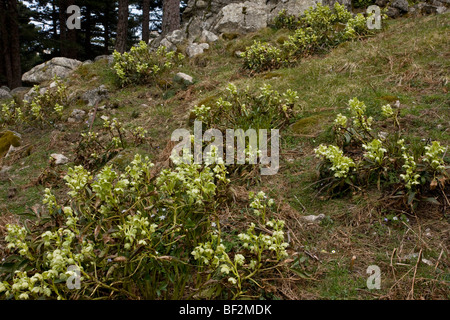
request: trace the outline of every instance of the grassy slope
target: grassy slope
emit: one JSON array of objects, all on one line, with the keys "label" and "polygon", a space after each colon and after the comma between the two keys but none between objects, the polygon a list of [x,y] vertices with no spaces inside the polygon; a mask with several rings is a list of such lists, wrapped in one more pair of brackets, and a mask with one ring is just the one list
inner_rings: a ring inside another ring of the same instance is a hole
[{"label": "grassy slope", "polygon": [[[278,90],[294,89],[300,94],[300,106],[295,120],[301,120],[295,126],[282,132],[281,168],[277,176],[263,177],[259,185],[234,185],[235,190],[247,189],[265,190],[280,203],[280,215],[287,220],[294,249],[303,257],[300,268],[307,272],[309,279],[276,283],[277,291],[275,296],[285,299],[313,298],[340,299],[403,298],[411,297],[410,289],[414,286],[414,298],[450,298],[448,283],[450,275],[448,258],[449,238],[448,212],[444,214],[428,209],[418,213],[411,226],[397,229],[385,226],[378,209],[380,205],[380,195],[375,189],[343,199],[325,199],[315,194],[317,190],[310,187],[317,178],[315,167],[317,163],[312,150],[322,142],[330,143],[331,124],[337,113],[346,113],[346,102],[354,96],[367,103],[368,113],[381,120],[379,109],[381,105],[396,99],[400,100],[402,109],[400,121],[406,135],[413,139],[430,138],[439,140],[445,145],[450,145],[450,104],[448,79],[450,45],[448,39],[450,14],[414,19],[401,19],[389,22],[388,29],[364,42],[345,43],[325,56],[306,58],[295,68],[286,68],[248,78],[240,69],[240,59],[234,56],[234,51],[244,49],[256,39],[272,41],[286,37],[286,32],[268,29],[228,42],[219,42],[206,54],[189,61],[181,70],[194,76],[197,82],[189,88],[172,87],[167,90],[144,86],[114,90],[112,73],[103,62],[80,68],[70,80],[71,90],[81,92],[105,83],[111,91],[110,101],[120,106],[111,112],[128,127],[142,125],[151,133],[152,143],[133,150],[150,154],[156,161],[175,128],[187,126],[187,116],[191,107],[218,96],[230,80],[240,87],[249,86],[252,90],[267,82]],[[67,125],[64,132],[34,128],[24,132],[24,142],[33,144],[33,154],[10,164],[12,168],[8,174],[0,177],[0,208],[4,220],[12,219],[10,214],[29,212],[32,206],[39,204],[44,186],[40,184],[28,185],[37,179],[46,168],[49,155],[56,151],[71,156],[83,125]],[[369,291],[366,287],[366,268],[372,264],[378,265],[382,272],[382,289]],[[432,261],[433,267],[421,263],[415,271],[416,260],[400,261],[400,257],[421,250],[424,257]],[[320,225],[299,222],[298,215],[321,214],[328,216]],[[61,179],[67,166],[46,180],[63,195],[64,185]],[[67,116],[74,107],[88,109],[83,104],[75,103],[66,110]],[[231,212],[240,211],[237,202]],[[352,256],[356,256],[354,267],[350,263]],[[102,125],[97,115],[96,126]]]}]

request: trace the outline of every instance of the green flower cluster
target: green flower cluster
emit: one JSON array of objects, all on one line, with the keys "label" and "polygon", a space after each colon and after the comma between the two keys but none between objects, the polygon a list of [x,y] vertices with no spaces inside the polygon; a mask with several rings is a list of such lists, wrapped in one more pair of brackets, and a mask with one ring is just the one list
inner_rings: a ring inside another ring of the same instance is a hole
[{"label": "green flower cluster", "polygon": [[276,29],[288,29],[293,30],[297,28],[299,23],[298,23],[296,15],[292,15],[288,14],[286,9],[282,9],[273,20],[272,22],[272,26]]},{"label": "green flower cluster", "polygon": [[354,98],[348,101],[349,106],[348,108],[351,114],[352,119],[353,123],[354,126],[359,129],[363,129],[365,132],[369,132],[371,130],[371,126],[373,122],[373,118],[371,117],[367,117],[365,114],[366,110],[366,106],[364,102],[360,101],[356,98]]},{"label": "green flower cluster", "polygon": [[397,143],[401,148],[402,152],[402,156],[404,160],[404,165],[401,167],[405,169],[405,174],[400,174],[400,176],[405,182],[405,187],[409,190],[411,190],[415,185],[419,185],[420,173],[419,175],[416,171],[417,167],[416,161],[415,163],[414,157],[406,152],[406,148],[404,144],[404,139],[400,139]]},{"label": "green flower cluster", "polygon": [[373,141],[367,144],[362,144],[363,147],[366,151],[364,155],[367,160],[372,161],[372,162],[381,167],[385,158],[385,155],[387,151],[387,149],[382,146],[382,142],[378,139],[374,139]]},{"label": "green flower cluster", "polygon": [[125,223],[119,226],[119,234],[125,241],[124,249],[129,250],[137,245],[148,246],[151,242],[151,238],[156,229],[158,226],[156,223],[150,224],[148,217],[142,216],[141,212],[137,211],[136,215],[128,215]]},{"label": "green flower cluster", "polygon": [[246,51],[241,55],[244,59],[244,67],[255,72],[260,72],[268,70],[275,69],[281,67],[282,63],[282,51],[278,48],[268,43],[262,43],[259,41],[255,41],[251,46],[246,48]]},{"label": "green flower cluster", "polygon": [[151,51],[147,44],[143,41],[141,41],[138,46],[132,47],[130,51],[122,54],[116,51],[113,52],[114,63],[113,67],[118,79],[118,81],[121,86],[125,86],[131,84],[155,83],[156,79],[166,72],[171,70],[180,64],[184,57],[182,54],[177,54],[173,51],[168,51],[164,46],[160,46],[156,51]]},{"label": "green flower cluster", "polygon": [[32,90],[31,96],[31,100],[23,100],[21,104],[12,101],[8,104],[1,104],[0,125],[7,124],[13,124],[27,122],[37,121],[41,123],[46,122],[53,123],[61,118],[64,107],[67,103],[67,86],[59,78],[55,76],[53,85],[43,91],[42,90],[39,85],[35,85]]},{"label": "green flower cluster", "polygon": [[251,128],[256,130],[270,128],[280,128],[287,124],[290,118],[293,114],[293,109],[299,98],[297,92],[290,89],[282,93],[275,90],[268,84],[264,84],[259,90],[259,92],[249,92],[249,89],[238,90],[234,84],[230,83],[227,87],[224,95],[209,104],[205,104],[200,106],[194,106],[192,112],[198,120],[200,120],[210,127],[217,127],[224,130],[231,128],[247,130]]},{"label": "green flower cluster", "polygon": [[443,172],[445,169],[443,157],[444,151],[445,153],[445,147],[441,146],[439,141],[434,141],[429,145],[425,146],[425,157],[422,159],[429,164],[434,171],[439,172]]},{"label": "green flower cluster", "polygon": [[284,11],[280,11],[278,15],[274,20],[272,24],[275,28],[287,28],[296,31],[278,48],[269,43],[262,43],[256,40],[253,45],[247,48],[243,54],[244,60],[244,68],[248,69],[254,72],[260,72],[277,68],[296,61],[301,58],[312,54],[325,51],[343,42],[366,36],[372,32],[367,27],[367,18],[360,14],[354,15],[345,9],[345,6],[335,2],[333,9],[326,5],[321,5],[319,2],[315,7],[311,7],[298,19]]},{"label": "green flower cluster", "polygon": [[[289,256],[286,249],[289,245],[285,240],[284,227],[286,223],[282,220],[272,219],[266,222],[259,213],[255,213],[261,220],[261,227],[258,226],[259,231],[263,227],[264,232],[256,231],[257,225],[252,222],[245,232],[238,234],[241,250],[236,251],[233,256],[226,249],[222,242],[219,231],[212,233],[208,242],[201,243],[190,253],[202,266],[207,267],[211,274],[218,270],[217,276],[226,278],[228,283],[235,287],[235,294],[233,298],[236,298],[243,294],[243,286],[246,281],[255,281],[254,279],[263,266],[267,266],[268,260],[278,263]],[[250,207],[259,212],[266,209],[268,204],[273,204],[273,200],[266,197],[264,192],[250,193],[249,196],[252,201]]]},{"label": "green flower cluster", "polygon": [[[69,266],[76,266],[79,270],[83,270],[82,262],[93,259],[94,255],[94,245],[86,240],[78,241],[77,238],[80,232],[77,226],[78,218],[73,212],[70,207],[64,207],[62,211],[66,220],[66,227],[58,229],[54,231],[47,231],[41,234],[38,238],[45,251],[40,260],[36,253],[32,256],[26,238],[28,234],[26,229],[17,225],[7,225],[8,235],[4,238],[8,243],[8,249],[19,248],[19,254],[41,266],[46,271],[40,272],[30,272],[31,276],[25,271],[16,270],[11,285],[6,281],[0,283],[0,292],[4,292],[7,297],[12,295],[17,299],[24,299],[35,298],[45,296],[50,297],[54,292],[60,300],[61,297],[55,285],[55,281],[61,282],[66,280],[75,273],[69,270]],[[48,199],[54,197],[48,192],[46,192]],[[53,203],[47,201],[47,204],[53,206]],[[85,278],[81,277],[80,281]]]},{"label": "green flower cluster", "polygon": [[[408,152],[404,141],[398,133],[390,134],[383,132],[378,133],[380,140],[372,137],[376,136],[372,131],[373,117],[366,117],[366,104],[354,97],[348,102],[351,119],[350,125],[346,116],[339,113],[334,121],[337,140],[339,146],[327,146],[322,144],[314,150],[318,157],[322,157],[326,161],[321,164],[321,174],[329,176],[329,169],[338,181],[332,181],[330,190],[336,189],[336,187],[346,183],[353,187],[358,183],[369,183],[374,177],[380,190],[382,178],[386,181],[388,186],[392,185],[392,181],[402,181],[409,198],[408,203],[411,204],[416,194],[423,191],[422,185],[430,184],[433,191],[438,182],[445,184],[447,173],[444,159],[445,149],[438,141],[433,141],[429,144],[423,146],[423,158],[418,155],[414,156]],[[397,117],[399,112],[388,105],[382,105],[381,114],[385,117],[394,119],[394,125],[398,128],[400,127]],[[343,155],[347,146],[351,146],[352,150],[361,146],[364,152],[363,159],[354,160]],[[353,166],[356,174],[351,175],[351,180],[345,180]],[[395,176],[401,178],[396,180]]]},{"label": "green flower cluster", "polygon": [[318,148],[314,149],[314,151],[317,157],[322,157],[331,163],[331,169],[334,173],[334,177],[341,179],[347,177],[351,169],[351,168],[355,167],[355,163],[352,159],[348,157],[343,155],[343,151],[339,147],[332,145],[327,146],[322,143]]},{"label": "green flower cluster", "polygon": [[274,200],[272,199],[268,199],[266,195],[263,191],[261,191],[257,193],[256,194],[252,192],[249,193],[249,197],[251,201],[250,206],[253,210],[254,214],[261,218],[263,223],[265,223],[267,209],[274,205]]}]

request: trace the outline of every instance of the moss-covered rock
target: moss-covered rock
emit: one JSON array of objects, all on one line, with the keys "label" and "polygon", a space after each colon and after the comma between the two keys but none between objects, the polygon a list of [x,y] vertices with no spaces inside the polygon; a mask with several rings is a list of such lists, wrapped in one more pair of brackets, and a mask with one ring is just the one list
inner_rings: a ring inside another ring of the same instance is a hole
[{"label": "moss-covered rock", "polygon": [[321,115],[314,115],[309,117],[303,118],[292,124],[291,128],[294,133],[301,134],[311,134],[315,133],[322,128],[321,123],[323,120],[325,116]]},{"label": "moss-covered rock", "polygon": [[7,153],[10,148],[11,144],[14,147],[19,147],[21,144],[21,138],[19,134],[15,132],[7,130],[6,131],[0,132],[0,158],[3,158]]}]

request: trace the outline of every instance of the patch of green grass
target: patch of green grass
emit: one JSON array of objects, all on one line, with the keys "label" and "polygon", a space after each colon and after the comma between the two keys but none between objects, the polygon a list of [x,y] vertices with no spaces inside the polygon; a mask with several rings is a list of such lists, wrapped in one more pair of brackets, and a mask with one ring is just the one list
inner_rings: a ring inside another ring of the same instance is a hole
[{"label": "patch of green grass", "polygon": [[327,266],[328,271],[320,283],[317,289],[319,290],[320,296],[323,299],[336,300],[357,299],[361,296],[357,289],[366,289],[366,278],[356,276],[350,272],[348,268],[344,266],[342,261],[331,261]]}]

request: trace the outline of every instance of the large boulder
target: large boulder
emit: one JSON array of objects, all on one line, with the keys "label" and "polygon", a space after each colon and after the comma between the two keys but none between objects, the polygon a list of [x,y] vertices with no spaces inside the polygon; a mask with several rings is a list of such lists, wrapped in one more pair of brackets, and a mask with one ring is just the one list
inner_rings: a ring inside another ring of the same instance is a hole
[{"label": "large boulder", "polygon": [[[221,33],[244,33],[256,31],[269,25],[275,16],[282,10],[286,10],[288,14],[299,16],[310,7],[315,7],[317,3],[332,6],[336,1],[344,5],[348,8],[351,8],[351,0],[248,0],[244,1],[240,0],[189,0],[183,13],[182,28],[185,30],[187,39],[192,42],[202,36],[204,30],[216,33],[218,35]],[[205,42],[205,39],[200,40]]]},{"label": "large boulder", "polygon": [[287,14],[292,15],[298,16],[302,14],[306,10],[310,7],[315,7],[317,2],[320,2],[325,5],[333,6],[335,2],[338,2],[345,5],[347,8],[351,8],[351,1],[343,0],[338,1],[328,0],[323,1],[307,0],[288,0],[286,1],[278,1],[275,6],[270,9],[268,16],[268,23],[270,24],[273,20],[279,13],[280,11],[285,10]]},{"label": "large boulder", "polygon": [[36,66],[27,72],[22,76],[22,81],[34,84],[40,84],[44,82],[52,80],[56,76],[61,78],[65,78],[71,73],[78,67],[83,63],[79,60],[60,57],[56,57],[42,64]]},{"label": "large boulder", "polygon": [[217,33],[243,33],[254,32],[267,26],[267,20],[269,11],[267,6],[265,5],[265,1],[248,1],[241,3],[233,3],[223,7],[220,13],[220,20],[215,24],[214,29]]}]

